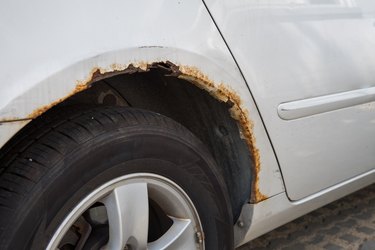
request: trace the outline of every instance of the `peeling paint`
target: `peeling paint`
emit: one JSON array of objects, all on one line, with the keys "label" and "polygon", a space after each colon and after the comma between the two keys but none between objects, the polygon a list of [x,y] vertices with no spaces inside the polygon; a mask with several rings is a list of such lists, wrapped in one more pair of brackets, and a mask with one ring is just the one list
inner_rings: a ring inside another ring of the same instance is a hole
[{"label": "peeling paint", "polygon": [[194,67],[182,65],[177,65],[168,61],[166,62],[161,62],[151,63],[141,62],[125,65],[117,64],[113,64],[108,68],[101,68],[97,67],[92,70],[85,80],[77,80],[75,89],[66,96],[49,104],[35,110],[27,117],[30,119],[34,119],[52,107],[60,103],[71,96],[90,87],[92,83],[115,75],[124,74],[130,74],[140,72],[147,72],[151,68],[161,68],[169,71],[169,76],[174,76],[188,81],[201,89],[205,90],[216,99],[222,102],[226,102],[231,104],[230,113],[233,119],[237,121],[241,131],[241,135],[246,142],[251,154],[254,168],[253,169],[252,193],[250,199],[251,203],[257,203],[268,198],[260,192],[259,185],[259,174],[261,170],[261,166],[259,150],[256,147],[256,140],[253,133],[253,123],[249,118],[248,111],[242,107],[242,103],[238,94],[223,83],[216,84],[198,69]]}]

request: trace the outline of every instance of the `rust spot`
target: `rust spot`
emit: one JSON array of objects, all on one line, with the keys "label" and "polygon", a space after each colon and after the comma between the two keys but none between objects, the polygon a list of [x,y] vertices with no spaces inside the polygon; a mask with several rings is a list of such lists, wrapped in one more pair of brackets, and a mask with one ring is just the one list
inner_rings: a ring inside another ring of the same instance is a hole
[{"label": "rust spot", "polygon": [[198,87],[206,91],[217,100],[230,103],[232,105],[229,111],[231,115],[238,123],[241,130],[242,137],[246,142],[250,152],[251,152],[254,168],[253,169],[252,193],[250,199],[251,203],[256,203],[268,198],[259,191],[259,173],[261,168],[259,151],[256,147],[256,141],[253,132],[253,123],[249,118],[248,111],[242,107],[241,100],[239,96],[232,90],[224,84],[216,84],[198,69],[194,67],[181,65],[177,65],[168,61],[166,62],[161,62],[151,63],[141,62],[127,65],[115,64],[110,65],[110,68],[94,68],[90,73],[86,79],[77,81],[75,89],[65,97],[55,101],[32,112],[27,118],[35,118],[57,104],[63,101],[69,97],[90,87],[93,82],[119,74],[130,74],[138,72],[145,72],[152,68],[161,68],[167,70],[169,76],[174,76],[188,81]]}]

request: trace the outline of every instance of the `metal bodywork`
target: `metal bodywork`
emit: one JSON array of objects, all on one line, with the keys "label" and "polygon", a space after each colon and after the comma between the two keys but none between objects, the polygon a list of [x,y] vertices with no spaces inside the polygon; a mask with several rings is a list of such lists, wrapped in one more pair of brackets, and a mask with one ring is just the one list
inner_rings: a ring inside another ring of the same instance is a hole
[{"label": "metal bodywork", "polygon": [[[283,1],[268,1],[264,5],[255,0],[239,1],[224,1],[206,0],[206,4],[199,0],[159,1],[141,1],[129,2],[115,0],[105,1],[67,1],[60,3],[38,0],[33,2],[21,1],[5,1],[0,11],[0,48],[1,52],[0,99],[0,146],[4,145],[22,126],[54,105],[87,87],[93,80],[110,74],[123,72],[130,69],[147,70],[148,65],[159,62],[170,62],[177,67],[181,77],[198,85],[218,99],[232,97],[237,107],[232,113],[244,132],[249,131],[248,140],[257,157],[254,171],[257,181],[253,189],[252,217],[247,219],[251,225],[245,239],[237,240],[242,243],[300,215],[374,181],[375,145],[371,139],[375,134],[373,98],[375,55],[370,53],[375,42],[374,17],[375,4],[369,1],[358,1],[357,5],[338,9],[331,6],[312,10],[305,6],[292,3],[285,5]],[[336,97],[341,93],[353,101],[349,91],[357,92],[365,88],[365,101],[336,105],[313,105],[304,110],[306,101],[333,96],[333,103],[341,102]],[[285,180],[286,194],[281,172]],[[301,201],[293,203],[288,199]],[[351,39],[353,31],[356,39]],[[288,112],[296,107],[297,111]]]}]

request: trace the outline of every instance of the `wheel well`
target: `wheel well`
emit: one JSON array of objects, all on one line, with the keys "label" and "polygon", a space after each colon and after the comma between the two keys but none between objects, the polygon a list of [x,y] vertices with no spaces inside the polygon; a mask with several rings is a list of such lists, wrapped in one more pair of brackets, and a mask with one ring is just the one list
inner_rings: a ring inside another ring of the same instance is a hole
[{"label": "wheel well", "polygon": [[249,201],[251,191],[252,175],[251,171],[254,161],[237,122],[231,115],[230,110],[234,104],[229,100],[221,101],[213,97],[209,92],[186,80],[170,73],[169,65],[160,63],[144,72],[135,71],[123,72],[118,74],[103,76],[91,83],[89,88],[70,97],[52,108],[42,115],[46,115],[53,110],[63,107],[85,105],[128,106],[153,111],[169,117],[183,125],[197,136],[207,146],[217,163],[225,178],[231,201],[234,221],[236,221],[241,211],[242,205]]}]

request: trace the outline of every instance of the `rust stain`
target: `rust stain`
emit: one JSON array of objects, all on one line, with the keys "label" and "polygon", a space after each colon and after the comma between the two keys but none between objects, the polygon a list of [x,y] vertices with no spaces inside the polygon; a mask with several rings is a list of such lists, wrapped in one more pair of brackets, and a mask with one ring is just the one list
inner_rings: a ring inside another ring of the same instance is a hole
[{"label": "rust stain", "polygon": [[262,194],[259,188],[259,175],[261,168],[259,151],[256,147],[256,141],[253,132],[253,123],[249,118],[248,111],[242,107],[242,103],[240,98],[236,92],[232,90],[224,84],[216,84],[206,75],[201,72],[198,68],[189,66],[177,65],[168,61],[166,62],[158,62],[154,63],[140,62],[126,65],[118,64],[113,64],[108,68],[94,68],[89,74],[86,79],[77,81],[76,86],[67,96],[35,110],[27,117],[33,119],[34,119],[52,107],[60,103],[71,96],[90,87],[93,82],[119,74],[130,74],[138,72],[145,72],[152,68],[162,68],[167,70],[170,72],[169,76],[174,76],[188,81],[198,87],[206,91],[217,100],[224,102],[229,102],[232,106],[229,111],[233,119],[237,121],[241,130],[241,134],[247,145],[252,155],[254,169],[253,170],[252,193],[250,198],[252,203],[256,203],[269,198]]}]

